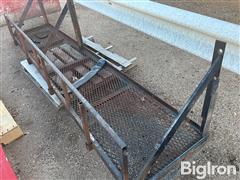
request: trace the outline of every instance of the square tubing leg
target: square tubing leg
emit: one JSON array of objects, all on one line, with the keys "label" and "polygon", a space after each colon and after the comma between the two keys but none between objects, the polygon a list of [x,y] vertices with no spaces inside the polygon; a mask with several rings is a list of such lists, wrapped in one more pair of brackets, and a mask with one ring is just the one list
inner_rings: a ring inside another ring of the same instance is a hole
[{"label": "square tubing leg", "polygon": [[21,28],[26,17],[28,12],[29,12],[30,8],[32,4],[33,0],[28,0],[26,7],[25,7],[21,16],[19,20],[18,26]]},{"label": "square tubing leg", "polygon": [[[215,75],[213,80],[211,81],[207,87],[206,93],[202,110],[202,115],[201,113],[202,118],[201,129],[203,133],[203,137],[204,136],[208,135],[208,131],[212,115],[214,109],[217,92],[219,82],[219,78],[221,67],[221,63],[219,67],[219,68]],[[215,44],[213,56],[212,60],[212,64],[215,61],[218,54],[218,53],[222,53],[221,57],[221,61],[223,61],[223,57],[226,45],[226,43],[217,40]]]},{"label": "square tubing leg", "polygon": [[122,159],[123,157],[122,162],[122,166],[123,180],[128,180],[129,179],[128,164],[128,154],[127,147],[123,149],[122,150]]},{"label": "square tubing leg", "polygon": [[38,3],[43,16],[45,24],[46,24],[50,23],[48,21],[47,14],[42,1],[44,0],[38,0]]},{"label": "square tubing leg", "polygon": [[82,119],[83,127],[83,131],[87,141],[86,144],[87,149],[90,151],[93,149],[93,145],[90,137],[89,124],[87,115],[87,111],[83,105],[82,104],[78,104],[79,108],[79,111]]},{"label": "square tubing leg", "polygon": [[67,0],[67,3],[68,7],[71,17],[72,22],[74,29],[78,45],[80,46],[78,47],[82,47],[83,42],[81,33],[79,23],[78,23],[76,11],[74,5],[73,0]]},{"label": "square tubing leg", "polygon": [[55,94],[54,93],[54,90],[51,84],[48,74],[45,64],[45,61],[41,58],[39,58],[40,64],[40,66],[43,72],[44,77],[48,85],[48,90],[51,95]]}]

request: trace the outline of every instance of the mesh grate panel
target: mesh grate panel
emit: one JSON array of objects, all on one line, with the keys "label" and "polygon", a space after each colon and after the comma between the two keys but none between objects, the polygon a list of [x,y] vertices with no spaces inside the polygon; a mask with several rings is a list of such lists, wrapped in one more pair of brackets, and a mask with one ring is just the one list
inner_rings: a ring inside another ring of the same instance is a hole
[{"label": "mesh grate panel", "polygon": [[[90,103],[94,105],[96,109],[114,130],[123,140],[128,145],[129,159],[129,168],[130,178],[136,178],[139,172],[146,162],[154,150],[155,145],[159,142],[161,138],[171,124],[175,116],[175,114],[165,106],[140,89],[129,83],[116,74],[109,67],[104,67],[90,81],[78,89],[81,93]],[[177,132],[166,149],[163,154],[154,165],[150,172],[149,177],[155,174],[160,170],[167,165],[187,149],[201,137],[194,128],[185,123]],[[121,153],[119,148],[110,137],[108,133],[96,122],[93,117],[89,116],[90,131],[116,166],[121,170]],[[60,70],[68,77],[67,73],[71,72],[71,77],[75,77],[68,79],[72,82],[76,79],[80,78],[96,64],[93,60],[89,59],[78,60],[76,65],[65,69],[63,67],[77,60],[68,55],[69,54],[55,47],[52,56],[55,56],[55,63],[62,57],[66,56],[62,62],[62,65],[58,65]],[[71,105],[79,115],[78,106],[80,101],[72,94]],[[55,80],[55,84],[60,84]]]},{"label": "mesh grate panel", "polygon": [[[83,96],[91,103],[112,128],[128,146],[129,159],[129,171],[131,179],[135,179],[142,168],[154,150],[156,143],[158,143],[171,124],[176,114],[170,110],[170,109],[143,90],[121,76],[119,73],[108,66],[104,66],[96,75],[85,84],[78,89]],[[47,55],[50,59],[72,83],[81,78],[85,74],[90,71],[91,67],[95,65],[94,61],[73,49],[71,46],[62,43],[61,47],[55,47],[48,51]],[[201,138],[200,133],[186,121],[185,121],[176,133],[150,171],[148,177],[151,177],[162,169]],[[101,146],[119,170],[121,170],[121,151],[106,131],[96,121],[90,114],[89,116],[90,131]],[[48,27],[42,30],[36,29],[32,32],[27,33],[38,45],[38,39],[42,44],[46,38],[48,31]],[[60,92],[61,90],[61,81],[51,69],[47,67],[50,78]],[[80,102],[75,95],[71,94],[71,105],[78,115],[80,116],[78,109]],[[35,32],[39,32],[37,35]]]},{"label": "mesh grate panel", "polygon": [[[129,159],[129,172],[131,178],[135,178],[153,151],[156,144],[170,125],[175,115],[170,110],[142,92],[132,88],[128,88],[98,104],[95,107],[107,122],[115,131],[128,145]],[[199,138],[198,133],[186,125],[179,131],[170,145],[166,150],[165,156],[160,156],[164,159],[159,159],[159,164],[160,168],[156,166],[157,171],[172,161],[176,157],[182,153],[192,142]],[[111,143],[108,140],[108,135],[99,131],[99,125],[95,123],[91,127],[91,132],[111,158],[114,159],[117,155],[114,153],[116,149],[109,148]]]}]

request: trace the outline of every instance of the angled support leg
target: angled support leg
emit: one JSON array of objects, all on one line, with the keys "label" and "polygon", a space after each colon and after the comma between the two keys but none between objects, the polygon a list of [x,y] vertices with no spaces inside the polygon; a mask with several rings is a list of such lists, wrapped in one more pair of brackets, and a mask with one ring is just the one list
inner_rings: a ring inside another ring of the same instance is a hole
[{"label": "angled support leg", "polygon": [[44,19],[45,24],[48,24],[49,23],[48,20],[46,11],[42,2],[42,0],[38,0],[38,3],[42,14]]},{"label": "angled support leg", "polygon": [[18,26],[20,27],[18,28],[21,28],[26,17],[28,12],[29,12],[30,8],[32,4],[33,0],[28,0],[26,7],[25,7],[21,16],[19,20]]},{"label": "angled support leg", "polygon": [[[19,20],[18,24],[19,28],[21,28],[26,17],[32,5],[33,1],[34,0],[28,0],[26,5]],[[44,18],[45,23],[48,23],[48,20],[46,12],[42,2],[42,0],[38,0],[38,3],[40,7],[42,14]],[[13,33],[11,29],[11,26],[8,25],[9,29],[10,28],[9,30],[12,36],[13,36],[14,41],[15,45],[17,43],[15,38],[14,37],[15,33],[16,35],[16,31]],[[9,21],[5,18],[7,22]],[[8,22],[7,24],[9,24]]]},{"label": "angled support leg", "polygon": [[[68,9],[67,3],[66,3],[57,21],[55,25],[55,30],[57,30],[61,27],[60,26],[62,23],[67,13]],[[52,39],[54,38],[55,34],[54,32],[51,32],[48,37],[46,41],[45,46],[43,50],[44,54],[46,52],[51,44]]]},{"label": "angled support leg", "polygon": [[[21,28],[26,17],[28,12],[29,12],[31,6],[33,2],[33,0],[28,0],[28,1],[19,20],[18,26]],[[48,20],[46,12],[44,6],[42,2],[42,0],[38,0],[38,3],[41,11],[44,18],[45,23],[48,23]]]},{"label": "angled support leg", "polygon": [[[202,119],[201,129],[202,131],[204,136],[208,135],[208,131],[212,115],[214,108],[217,92],[219,82],[219,78],[221,67],[220,65],[219,68],[214,78],[209,84],[207,88],[203,106],[202,111],[202,115],[201,113]],[[222,51],[223,55],[221,57],[221,61],[223,60],[224,50],[225,52],[226,42],[216,41],[213,54],[212,63],[214,63],[219,52],[220,51]]]},{"label": "angled support leg", "polygon": [[78,23],[76,11],[74,5],[73,0],[67,0],[67,3],[68,7],[71,17],[75,33],[78,45],[80,46],[78,47],[82,47],[83,42],[81,33],[79,23]]}]

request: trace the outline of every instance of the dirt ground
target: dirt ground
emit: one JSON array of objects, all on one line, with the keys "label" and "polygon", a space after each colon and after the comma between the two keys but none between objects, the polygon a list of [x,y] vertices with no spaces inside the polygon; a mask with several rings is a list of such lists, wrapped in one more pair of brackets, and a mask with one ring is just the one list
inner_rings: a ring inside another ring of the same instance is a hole
[{"label": "dirt ground", "polygon": [[240,24],[240,0],[230,0],[226,1],[220,0],[152,0],[154,1],[162,3],[168,5],[176,7],[182,9],[190,11],[209,16],[219,19],[223,20],[237,24]]},{"label": "dirt ground", "polygon": [[[26,135],[13,143],[4,148],[11,163],[15,171],[20,179],[112,179],[112,176],[95,152],[87,152],[83,134],[69,114],[64,110],[57,110],[44,95],[25,75],[21,70],[19,61],[24,58],[19,48],[14,46],[10,36],[6,27],[0,28],[0,96],[3,101],[25,133]],[[139,32],[99,14],[77,5],[77,11],[82,32],[84,36],[94,35],[96,41],[104,46],[111,44],[114,45],[113,51],[128,58],[137,57],[137,66],[126,73],[128,75],[155,94],[166,101],[170,104],[179,109],[192,92],[201,78],[208,68],[210,63],[199,58]],[[240,80],[240,76],[233,73],[227,70],[223,69],[221,73],[221,79],[218,97],[210,129],[210,136],[208,142],[200,152],[192,159],[198,163],[204,165],[209,161],[217,165],[236,165],[238,169],[238,175],[229,177],[219,176],[212,176],[207,179],[239,179],[240,149],[240,124],[239,120],[240,114],[240,91],[239,86]],[[68,17],[63,27],[64,31],[73,34],[72,28]],[[202,105],[199,102],[191,113],[193,117],[199,113]],[[196,179],[192,176],[188,176],[187,179]],[[51,21],[55,20],[55,16],[51,16]],[[186,179],[184,176],[177,179]]]}]

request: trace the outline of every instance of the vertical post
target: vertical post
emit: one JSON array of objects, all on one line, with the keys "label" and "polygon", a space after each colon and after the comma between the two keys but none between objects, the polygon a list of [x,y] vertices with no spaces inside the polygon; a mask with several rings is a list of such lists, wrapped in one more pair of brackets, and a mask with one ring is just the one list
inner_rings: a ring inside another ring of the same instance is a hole
[{"label": "vertical post", "polygon": [[38,57],[36,50],[33,48],[32,51],[33,56],[33,60],[37,63],[38,67],[40,67],[40,63],[41,63]]},{"label": "vertical post", "polygon": [[28,62],[30,64],[32,64],[32,62],[29,57],[27,47],[26,49],[26,45],[24,41],[25,41],[22,34],[21,34],[17,32],[17,34],[19,41],[20,44],[19,44],[21,48],[25,54]]},{"label": "vertical post", "polygon": [[221,62],[219,66],[219,68],[214,77],[207,87],[206,93],[202,110],[201,118],[202,117],[201,129],[203,133],[203,136],[206,136],[208,133],[208,131],[212,115],[215,104],[216,97],[217,93],[218,83],[219,85],[219,77],[222,63],[226,45],[226,43],[217,40],[215,43],[214,52],[213,54],[212,63],[215,61],[217,56],[220,55],[221,55]]},{"label": "vertical post", "polygon": [[41,68],[43,72],[44,78],[46,81],[48,85],[48,90],[51,95],[55,94],[54,93],[54,91],[49,78],[48,75],[47,69],[46,68],[45,63],[43,59],[39,57],[40,65]]},{"label": "vertical post", "polygon": [[18,45],[17,40],[16,40],[14,35],[13,32],[12,28],[8,19],[5,14],[4,15],[6,22],[7,25],[11,36],[13,40],[15,45],[17,46]]},{"label": "vertical post", "polygon": [[86,146],[89,151],[93,149],[92,141],[91,141],[89,129],[89,125],[88,121],[87,112],[85,108],[82,104],[79,104],[79,111],[81,115],[82,119],[83,127],[84,134],[86,138],[87,142],[86,141]]},{"label": "vertical post", "polygon": [[47,14],[44,7],[42,0],[38,0],[38,3],[43,16],[45,24],[46,24],[50,23],[48,21]]},{"label": "vertical post", "polygon": [[128,156],[127,147],[125,147],[122,151],[122,159],[123,157],[122,166],[123,178],[124,180],[128,180],[129,179],[128,166]]},{"label": "vertical post", "polygon": [[76,37],[79,47],[82,47],[82,43],[83,43],[82,37],[79,24],[77,18],[77,16],[73,1],[74,0],[67,0],[67,3],[71,18],[75,33]]},{"label": "vertical post", "polygon": [[68,91],[67,87],[64,81],[62,81],[62,87],[64,94],[65,104],[65,106],[68,110],[70,107],[71,101]]}]

